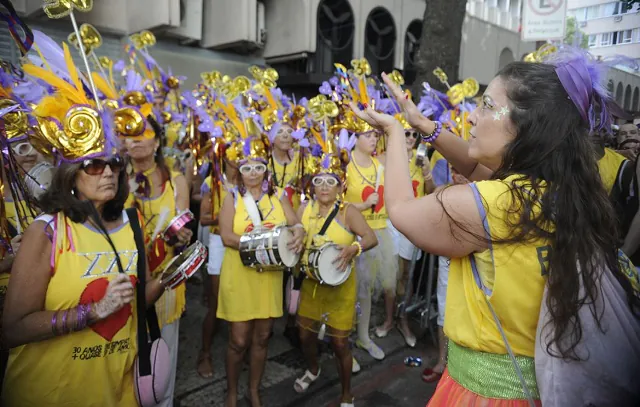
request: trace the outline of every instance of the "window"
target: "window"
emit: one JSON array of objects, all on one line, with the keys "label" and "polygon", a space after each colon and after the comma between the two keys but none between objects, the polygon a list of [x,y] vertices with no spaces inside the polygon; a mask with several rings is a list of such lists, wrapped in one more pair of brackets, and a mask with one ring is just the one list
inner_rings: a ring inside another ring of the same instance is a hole
[{"label": "window", "polygon": [[600,16],[599,13],[599,7],[597,4],[596,6],[592,6],[587,8],[587,18],[585,19],[589,20],[597,18]]},{"label": "window", "polygon": [[613,3],[609,3],[602,5],[602,16],[605,17],[613,16],[618,14],[619,12],[619,8],[620,4],[617,2]]},{"label": "window", "polygon": [[635,42],[640,42],[640,28],[634,28],[632,32],[632,41]]},{"label": "window", "polygon": [[589,35],[588,44],[589,48],[597,46],[597,35]]},{"label": "window", "polygon": [[579,8],[574,11],[575,15],[577,21],[586,21],[587,17],[587,8],[583,7],[584,8]]},{"label": "window", "polygon": [[618,34],[618,43],[624,44],[633,42],[632,41],[632,30],[623,30],[625,31],[620,31]]},{"label": "window", "polygon": [[612,44],[612,34],[614,33],[603,33],[601,38],[600,45],[603,46],[608,46]]}]

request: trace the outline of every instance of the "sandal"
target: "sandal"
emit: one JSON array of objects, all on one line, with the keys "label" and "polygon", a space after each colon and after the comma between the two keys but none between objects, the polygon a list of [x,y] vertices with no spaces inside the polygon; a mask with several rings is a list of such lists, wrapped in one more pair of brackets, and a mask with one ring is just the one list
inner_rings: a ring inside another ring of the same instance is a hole
[{"label": "sandal", "polygon": [[319,367],[317,375],[312,374],[309,370],[306,370],[304,376],[295,380],[294,386],[294,390],[298,393],[303,393],[307,390],[310,385],[318,379],[321,372],[321,370]]},{"label": "sandal", "polygon": [[206,379],[213,377],[213,367],[210,354],[208,353],[200,352],[197,361],[197,372],[200,377]]},{"label": "sandal", "polygon": [[422,380],[427,383],[431,383],[439,381],[443,374],[444,373],[435,372],[433,369],[429,368],[425,368],[422,374]]},{"label": "sandal", "polygon": [[355,397],[354,399],[353,397],[351,402],[342,402],[340,403],[340,407],[354,407],[354,405]]}]

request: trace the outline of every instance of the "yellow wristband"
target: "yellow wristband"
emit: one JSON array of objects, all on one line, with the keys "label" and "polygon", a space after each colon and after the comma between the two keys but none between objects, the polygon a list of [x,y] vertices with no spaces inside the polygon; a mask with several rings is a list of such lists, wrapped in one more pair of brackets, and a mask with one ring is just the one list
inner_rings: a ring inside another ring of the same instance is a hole
[{"label": "yellow wristband", "polygon": [[355,246],[358,248],[358,253],[357,251],[356,256],[360,256],[362,254],[363,250],[362,246],[359,241],[356,240],[350,245]]}]

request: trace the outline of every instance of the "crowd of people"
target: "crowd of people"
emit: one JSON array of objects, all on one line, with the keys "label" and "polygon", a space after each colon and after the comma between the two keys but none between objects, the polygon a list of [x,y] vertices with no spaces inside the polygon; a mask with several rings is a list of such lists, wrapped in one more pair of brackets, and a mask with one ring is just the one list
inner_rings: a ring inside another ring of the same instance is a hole
[{"label": "crowd of people", "polygon": [[[411,97],[399,72],[375,75],[365,59],[351,61],[350,69],[340,64],[314,97],[294,99],[278,88],[276,71],[252,66],[247,76],[229,77],[217,72],[204,73],[195,89],[184,89],[183,80],[155,62],[145,32],[132,36],[122,61],[105,60],[91,72],[74,64],[70,47],[33,30],[33,45],[19,68],[3,62],[0,77],[2,190],[0,236],[0,280],[3,295],[2,340],[2,402],[8,406],[172,406],[178,359],[180,321],[186,306],[186,280],[202,266],[207,270],[206,313],[196,370],[204,379],[214,376],[210,348],[220,319],[228,322],[225,406],[235,407],[243,395],[253,407],[262,406],[259,392],[275,319],[288,315],[287,335],[301,346],[306,362],[305,374],[296,379],[292,390],[303,394],[320,376],[317,341],[329,336],[341,384],[340,406],[354,406],[350,377],[360,369],[349,340],[378,361],[386,357],[371,335],[381,339],[397,328],[409,348],[417,345],[406,312],[395,313],[399,303],[415,293],[409,271],[412,261],[425,254],[439,256],[437,284],[439,358],[423,371],[423,380],[439,384],[428,406],[633,406],[640,402],[640,280],[636,264],[640,264],[640,212],[638,208],[640,134],[602,87],[603,62],[569,48],[505,66],[481,93],[472,78],[441,93],[424,84],[424,94]],[[381,297],[386,315],[380,326],[371,326],[372,305]],[[238,395],[240,372],[249,362],[248,394]]]}]

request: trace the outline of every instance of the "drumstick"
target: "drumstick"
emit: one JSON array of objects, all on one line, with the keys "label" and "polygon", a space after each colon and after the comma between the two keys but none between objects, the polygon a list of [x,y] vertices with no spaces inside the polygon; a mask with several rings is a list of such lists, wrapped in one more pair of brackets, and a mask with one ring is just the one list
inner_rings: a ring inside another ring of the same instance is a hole
[{"label": "drumstick", "polygon": [[[383,168],[382,165],[380,165],[377,170],[376,180],[375,189],[375,193],[378,194],[379,186],[380,188],[381,177],[383,172]],[[375,205],[372,205],[371,212],[372,213],[374,213],[375,207]]]},{"label": "drumstick", "polygon": [[155,239],[163,228],[164,225],[167,218],[169,214],[169,209],[165,207],[165,209],[164,207],[159,215],[154,231],[152,235],[152,245],[155,240]]}]

